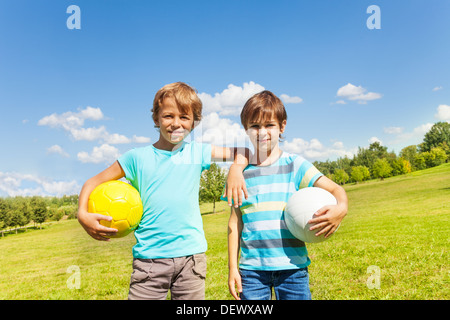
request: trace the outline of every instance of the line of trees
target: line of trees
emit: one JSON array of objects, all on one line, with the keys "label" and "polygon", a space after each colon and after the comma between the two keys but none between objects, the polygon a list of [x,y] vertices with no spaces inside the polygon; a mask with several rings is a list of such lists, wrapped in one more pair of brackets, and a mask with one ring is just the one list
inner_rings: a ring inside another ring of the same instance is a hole
[{"label": "line of trees", "polygon": [[446,122],[439,122],[434,124],[430,130],[425,135],[422,143],[418,145],[411,145],[402,149],[398,155],[393,152],[388,152],[388,148],[377,142],[372,143],[368,148],[363,148],[359,147],[356,155],[351,159],[347,157],[339,158],[334,161],[316,162],[312,163],[323,173],[338,184],[344,184],[348,182],[352,182],[356,183],[371,179],[378,179],[382,180],[387,177],[399,175],[440,165],[450,160],[450,124]]},{"label": "line of trees", "polygon": [[0,198],[0,229],[3,233],[7,229],[16,229],[24,226],[33,223],[41,228],[42,223],[48,220],[59,221],[63,216],[67,216],[69,219],[77,217],[76,216],[78,205],[78,195],[65,196],[59,198],[55,197],[40,197],[42,196],[24,197],[20,196],[4,198]]}]

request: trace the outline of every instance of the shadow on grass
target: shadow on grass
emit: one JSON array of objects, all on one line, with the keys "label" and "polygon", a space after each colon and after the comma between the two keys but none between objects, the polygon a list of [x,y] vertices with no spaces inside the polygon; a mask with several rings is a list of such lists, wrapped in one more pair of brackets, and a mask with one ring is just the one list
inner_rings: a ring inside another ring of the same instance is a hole
[{"label": "shadow on grass", "polygon": [[224,209],[220,210],[216,210],[216,212],[214,212],[211,210],[212,211],[202,212],[201,214],[202,216],[206,215],[217,214],[224,213],[228,210],[223,210]]},{"label": "shadow on grass", "polygon": [[42,225],[41,227],[39,226],[30,226],[17,229],[7,230],[1,230],[0,233],[0,240],[7,237],[21,234],[26,233],[31,231],[42,230],[46,229],[49,225]]}]

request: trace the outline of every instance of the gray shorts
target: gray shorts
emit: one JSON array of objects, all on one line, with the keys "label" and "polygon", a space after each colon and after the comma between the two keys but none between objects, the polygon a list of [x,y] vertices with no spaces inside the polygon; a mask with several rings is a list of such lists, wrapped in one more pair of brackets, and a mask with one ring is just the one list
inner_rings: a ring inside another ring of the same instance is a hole
[{"label": "gray shorts", "polygon": [[131,277],[128,300],[165,300],[170,289],[172,300],[205,300],[205,294],[206,262],[206,257],[205,253],[195,255],[183,257],[163,259],[141,259],[135,258],[133,261],[133,271]]}]

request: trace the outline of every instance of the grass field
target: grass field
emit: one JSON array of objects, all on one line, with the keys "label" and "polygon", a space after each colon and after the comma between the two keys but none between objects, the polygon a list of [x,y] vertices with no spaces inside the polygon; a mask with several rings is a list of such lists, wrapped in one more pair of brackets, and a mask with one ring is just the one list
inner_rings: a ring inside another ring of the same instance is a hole
[{"label": "grass field", "polygon": [[[449,273],[450,189],[450,163],[438,167],[388,179],[345,186],[350,201],[349,212],[337,233],[328,241],[307,246],[313,264],[309,267],[311,291],[314,299],[450,299]],[[55,223],[42,229],[10,234],[0,239],[0,299],[126,299],[131,271],[131,248],[135,241],[133,236],[113,240],[109,243],[95,241],[87,235],[77,221],[70,220]],[[206,299],[231,299],[227,287],[227,225],[229,210],[226,203],[222,202],[216,206],[217,213],[212,214],[212,205],[206,204],[201,206],[208,245],[208,269]],[[74,277],[79,279],[79,289],[73,281]]]}]

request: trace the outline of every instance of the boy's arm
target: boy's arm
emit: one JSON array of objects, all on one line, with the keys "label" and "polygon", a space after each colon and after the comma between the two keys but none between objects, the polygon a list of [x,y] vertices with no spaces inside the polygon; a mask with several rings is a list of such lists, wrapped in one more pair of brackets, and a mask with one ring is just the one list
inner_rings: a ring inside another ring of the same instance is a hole
[{"label": "boy's arm", "polygon": [[126,175],[117,160],[116,162],[106,169],[95,176],[87,180],[81,189],[79,197],[78,218],[79,222],[90,236],[98,240],[109,241],[110,239],[105,237],[114,235],[117,233],[117,229],[109,228],[100,224],[100,220],[105,220],[109,221],[113,218],[104,215],[91,213],[88,212],[88,202],[91,192],[100,184],[107,181],[120,179]]},{"label": "boy's arm", "polygon": [[337,205],[324,206],[315,213],[316,218],[314,218],[307,222],[315,225],[310,228],[310,230],[319,229],[319,232],[315,235],[318,236],[325,233],[325,238],[331,236],[336,230],[347,213],[348,207],[348,201],[346,193],[344,189],[325,176],[322,176],[314,183],[314,187],[319,187],[328,191],[337,199]]},{"label": "boy's arm", "polygon": [[232,148],[212,146],[212,161],[233,161],[233,163],[230,167],[228,174],[224,195],[223,196],[228,198],[228,205],[231,206],[233,200],[236,208],[242,205],[242,192],[244,196],[246,200],[248,196],[244,177],[242,173],[249,163],[250,155],[250,150],[247,148]]},{"label": "boy's arm", "polygon": [[241,213],[239,208],[231,208],[231,212],[228,224],[228,261],[229,273],[228,282],[229,290],[232,295],[235,299],[240,300],[239,296],[235,289],[240,293],[242,292],[242,288],[241,279],[239,272],[238,264],[239,256],[240,244],[240,240],[242,229],[242,220]]}]

